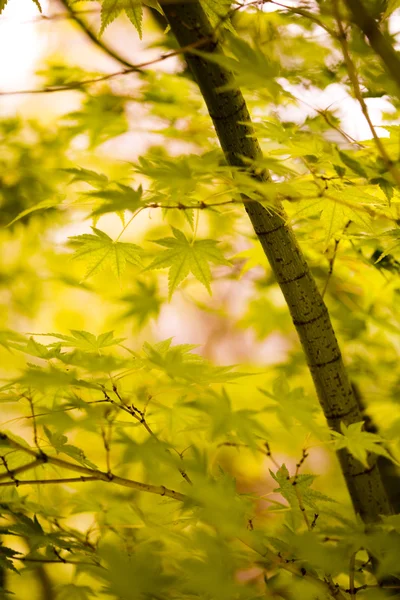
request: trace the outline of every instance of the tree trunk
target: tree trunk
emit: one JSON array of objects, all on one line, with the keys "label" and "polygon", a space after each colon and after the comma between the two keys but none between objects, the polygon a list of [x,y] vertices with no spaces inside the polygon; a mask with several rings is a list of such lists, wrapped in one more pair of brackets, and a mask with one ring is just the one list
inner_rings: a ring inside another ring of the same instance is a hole
[{"label": "tree trunk", "polygon": [[[330,427],[339,432],[341,420],[347,424],[363,421],[363,417],[353,393],[327,309],[299,246],[282,207],[278,205],[276,214],[267,211],[261,204],[243,197],[245,208],[284,295],[304,350],[320,403]],[[189,53],[186,57],[205,101],[227,162],[233,166],[245,167],[242,158],[259,159],[262,155],[250,123],[251,119],[244,99],[239,89],[221,92],[217,91],[221,86],[232,85],[232,75],[221,66]],[[366,469],[345,450],[337,453],[355,511],[369,524],[378,521],[380,515],[391,514],[391,508],[378,470],[375,456],[370,456],[370,466]],[[209,53],[221,52],[210,23],[198,1],[194,0],[186,3],[162,3],[163,9],[171,28],[181,47],[205,40],[200,50]],[[268,173],[258,177],[267,180]]]}]

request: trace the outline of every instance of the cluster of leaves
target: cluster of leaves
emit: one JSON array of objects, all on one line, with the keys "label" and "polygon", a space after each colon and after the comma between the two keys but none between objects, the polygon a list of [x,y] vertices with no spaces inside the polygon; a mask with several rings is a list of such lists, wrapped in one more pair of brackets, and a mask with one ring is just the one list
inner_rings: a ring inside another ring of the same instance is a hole
[{"label": "cluster of leaves", "polygon": [[[237,572],[244,572],[255,563],[270,571],[281,564],[283,571],[269,589],[280,591],[288,585],[285,567],[295,561],[297,577],[308,572],[311,581],[307,594],[314,594],[322,573],[328,570],[334,579],[347,571],[351,555],[360,552],[359,564],[365,563],[364,551],[375,551],[388,531],[396,531],[396,521],[389,519],[371,535],[364,532],[364,527],[348,520],[342,507],[335,511],[330,508],[334,499],[313,487],[317,475],[298,473],[307,455],[306,451],[292,476],[285,465],[271,469],[271,491],[276,495],[267,504],[256,488],[240,493],[235,482],[232,457],[235,452],[275,459],[266,440],[279,440],[281,433],[279,426],[265,428],[262,410],[235,407],[246,385],[231,393],[218,386],[240,381],[247,374],[213,365],[194,352],[194,345],[172,345],[171,339],[154,344],[145,343],[140,352],[134,352],[110,331],[97,336],[85,331],[72,330],[69,334],[47,333],[45,337],[57,340],[43,344],[31,338],[8,339],[9,349],[30,355],[37,361],[2,389],[1,402],[21,404],[33,422],[34,445],[7,431],[1,431],[1,449],[4,471],[0,481],[8,484],[2,490],[3,533],[9,545],[2,546],[2,565],[11,570],[28,574],[39,562],[77,563],[80,582],[61,586],[64,595],[76,585],[83,597],[105,593],[120,598],[140,598],[153,589],[168,595],[197,593],[212,594],[220,589],[251,598],[255,591],[252,586],[245,588],[237,582]],[[345,447],[363,462],[370,449],[389,457],[379,436],[351,426],[333,441],[339,449]],[[300,401],[303,406],[302,391],[277,380],[269,397],[293,408]],[[164,497],[166,488],[180,491],[183,501],[170,500],[156,501],[135,490],[136,480],[150,483]],[[70,529],[67,516],[89,512],[96,519],[86,532]],[[300,409],[282,422],[282,432],[308,427]],[[329,431],[317,424],[312,434],[330,447]],[[12,540],[17,536],[27,540],[29,551],[14,550]],[[394,558],[382,565],[382,574],[398,574]],[[275,534],[265,529],[265,517],[277,515]],[[86,485],[84,493],[70,495],[69,485]],[[29,481],[32,468],[36,472],[28,496],[23,481]],[[367,568],[359,580],[360,585],[371,581]],[[125,487],[127,492],[117,490],[120,476]],[[68,471],[78,471],[80,477],[70,478]],[[41,483],[38,499],[35,482]],[[392,551],[397,551],[395,535]],[[272,415],[270,404],[264,410]]]},{"label": "cluster of leaves", "polygon": [[[399,515],[387,517],[371,532],[353,516],[333,451],[345,449],[366,466],[369,451],[397,465],[400,420],[398,416],[399,252],[398,125],[386,125],[378,147],[373,139],[353,141],[333,108],[305,111],[295,92],[305,88],[318,92],[334,82],[353,95],[332,9],[323,2],[264,12],[252,2],[245,11],[216,0],[203,0],[204,9],[223,38],[226,54],[212,58],[232,70],[256,117],[255,131],[266,157],[250,166],[255,170],[269,169],[271,180],[262,183],[225,163],[199,92],[187,72],[140,72],[133,95],[79,66],[51,62],[39,72],[48,89],[72,86],[79,104],[51,125],[18,117],[0,120],[4,143],[0,197],[1,209],[0,324],[2,432],[0,436],[0,567],[0,596],[32,599],[32,584],[46,586],[55,599],[234,598],[362,598],[381,600],[390,592],[377,583],[399,576]],[[379,427],[379,436],[355,422],[332,435],[324,422],[281,294],[243,213],[243,197],[259,201],[270,210],[282,200],[329,307],[352,375],[357,382]],[[392,84],[371,49],[354,29],[348,32],[348,43],[366,99],[386,94],[395,120],[399,109]],[[130,108],[144,110],[158,142],[123,164],[103,149],[136,126]],[[104,0],[99,4],[101,33],[118,34],[118,16],[123,12],[142,35],[144,10],[162,11],[157,1]],[[263,342],[271,333],[284,349],[284,361],[261,369],[254,356],[265,357]],[[207,346],[197,350],[190,337],[213,325]],[[234,359],[248,364],[239,368],[219,360],[221,339]],[[162,30],[152,48],[176,47]],[[391,3],[376,15],[385,22],[397,5]],[[161,334],[171,318],[176,339]],[[246,353],[249,329],[254,333],[252,350]]]}]

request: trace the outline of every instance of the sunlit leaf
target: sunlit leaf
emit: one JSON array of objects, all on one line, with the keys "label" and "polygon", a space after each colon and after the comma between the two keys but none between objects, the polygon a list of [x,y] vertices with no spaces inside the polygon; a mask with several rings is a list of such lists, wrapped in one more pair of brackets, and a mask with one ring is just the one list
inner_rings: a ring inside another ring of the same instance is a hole
[{"label": "sunlit leaf", "polygon": [[85,457],[84,451],[74,445],[69,444],[67,436],[57,433],[53,433],[44,425],[44,431],[48,440],[58,453],[63,453],[67,455],[75,460],[79,463],[90,468],[97,469],[97,466]]},{"label": "sunlit leaf", "polygon": [[92,226],[93,234],[86,234],[70,237],[70,243],[76,250],[73,259],[85,261],[86,267],[85,279],[95,274],[103,269],[109,268],[119,279],[125,270],[127,263],[131,263],[137,266],[141,266],[141,249],[134,244],[114,241],[104,232]]},{"label": "sunlit leaf", "polygon": [[102,0],[101,15],[101,27],[100,34],[102,34],[108,25],[114,21],[119,16],[122,11],[125,11],[126,15],[135,27],[138,32],[140,39],[142,36],[142,10],[141,3],[135,0]]},{"label": "sunlit leaf", "polygon": [[113,346],[121,343],[125,338],[115,338],[112,330],[96,336],[88,331],[71,330],[71,336],[55,333],[51,333],[41,334],[44,335],[54,337],[61,341],[52,346],[72,347],[83,350],[90,351],[98,351],[104,348]]},{"label": "sunlit leaf", "polygon": [[211,277],[210,263],[217,264],[230,265],[229,261],[225,259],[217,244],[214,240],[197,240],[189,241],[183,232],[173,227],[172,229],[174,237],[165,238],[157,240],[156,243],[168,249],[157,256],[153,261],[145,270],[168,268],[169,272],[168,278],[169,282],[169,294],[170,298],[177,287],[187,276],[191,272],[206,288],[211,295],[210,283]]},{"label": "sunlit leaf", "polygon": [[368,432],[363,430],[364,422],[360,421],[346,426],[342,421],[341,426],[341,433],[331,431],[331,433],[335,440],[334,444],[336,449],[340,449],[345,448],[366,467],[368,467],[368,454],[371,453],[377,454],[395,462],[395,460],[388,452],[382,444],[385,441],[377,434]]}]

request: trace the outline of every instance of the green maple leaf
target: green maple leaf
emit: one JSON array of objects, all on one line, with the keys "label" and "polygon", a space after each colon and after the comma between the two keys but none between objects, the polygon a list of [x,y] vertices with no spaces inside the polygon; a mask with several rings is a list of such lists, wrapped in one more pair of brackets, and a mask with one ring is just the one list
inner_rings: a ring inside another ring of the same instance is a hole
[{"label": "green maple leaf", "polygon": [[100,190],[86,193],[85,197],[98,198],[105,201],[93,211],[91,216],[94,217],[100,216],[109,213],[120,213],[127,210],[134,212],[141,206],[142,190],[141,186],[136,190],[128,186],[122,184],[118,184],[119,189],[115,190]]},{"label": "green maple leaf", "polygon": [[138,32],[140,38],[142,38],[142,21],[143,13],[141,4],[135,0],[103,0],[101,10],[101,26],[100,35],[103,33],[107,26],[117,18],[123,10],[125,13]]},{"label": "green maple leaf", "polygon": [[338,153],[342,163],[352,171],[361,177],[367,178],[367,174],[365,170],[364,166],[349,153],[346,153],[338,149]]},{"label": "green maple leaf", "polygon": [[87,264],[87,268],[84,280],[105,268],[111,268],[114,274],[119,278],[125,270],[127,262],[141,266],[140,256],[141,250],[136,244],[114,241],[104,232],[92,226],[93,234],[86,234],[70,237],[70,244],[77,249],[72,259],[84,260]]},{"label": "green maple leaf", "polygon": [[7,547],[0,544],[0,565],[5,568],[13,571],[19,573],[13,564],[12,559],[21,554],[21,553],[12,549]]},{"label": "green maple leaf", "polygon": [[100,174],[92,170],[87,169],[81,167],[77,168],[70,168],[60,169],[64,172],[73,175],[73,177],[70,182],[71,183],[83,181],[94,187],[98,188],[102,188],[108,184],[108,178],[104,174]]},{"label": "green maple leaf", "polygon": [[126,104],[126,98],[120,95],[112,94],[107,91],[96,94],[87,96],[79,109],[66,114],[63,118],[70,128],[78,134],[84,133],[89,136],[90,146],[92,148],[128,131],[128,125],[125,108]]},{"label": "green maple leaf", "polygon": [[279,488],[274,489],[274,492],[280,493],[288,502],[293,507],[298,507],[298,496],[295,489],[295,485],[301,496],[304,505],[315,511],[319,509],[316,501],[334,502],[334,500],[318,491],[311,488],[312,484],[316,478],[316,476],[311,474],[305,474],[294,476],[290,476],[289,472],[284,463],[275,474],[270,469],[270,473],[273,479],[279,484]]},{"label": "green maple leaf", "polygon": [[56,432],[52,432],[44,425],[44,431],[50,443],[54,448],[58,454],[63,453],[69,456],[74,459],[79,463],[90,468],[97,469],[97,466],[89,460],[86,457],[85,453],[81,449],[74,445],[68,444],[68,438],[64,435]]},{"label": "green maple leaf", "polygon": [[49,369],[43,369],[32,364],[28,364],[28,367],[22,375],[15,382],[25,386],[32,387],[38,390],[41,390],[49,388],[64,389],[70,386],[74,386],[95,389],[99,389],[94,383],[88,382],[78,379],[76,371],[71,370],[65,371],[50,365]]},{"label": "green maple leaf", "polygon": [[49,346],[54,346],[73,347],[80,350],[87,351],[98,351],[103,348],[112,346],[118,344],[124,340],[124,338],[115,338],[113,330],[106,332],[96,337],[95,335],[89,332],[81,330],[70,330],[72,335],[71,336],[55,333],[40,334],[43,335],[55,337],[62,341]]},{"label": "green maple leaf", "polygon": [[61,347],[60,344],[52,344],[49,348],[45,345],[38,342],[31,336],[28,341],[25,348],[23,349],[27,354],[48,360],[54,358],[59,358],[60,356]]},{"label": "green maple leaf", "polygon": [[20,513],[18,516],[18,521],[10,527],[10,530],[13,535],[22,536],[29,539],[31,552],[43,547],[48,546],[50,541],[42,527],[36,515],[32,518],[26,515]]},{"label": "green maple leaf", "polygon": [[273,401],[273,405],[264,407],[264,412],[273,412],[277,414],[285,428],[291,428],[297,422],[308,428],[314,428],[314,420],[319,411],[318,405],[312,402],[310,398],[305,395],[303,388],[290,388],[286,377],[280,377],[274,381],[272,388],[272,392],[258,387],[260,392],[268,398]]},{"label": "green maple leaf", "polygon": [[306,218],[312,216],[318,215],[325,234],[325,247],[327,247],[331,239],[340,232],[341,235],[346,225],[350,221],[363,227],[368,230],[371,228],[369,214],[362,209],[363,204],[370,204],[373,208],[377,199],[366,192],[362,191],[361,193],[353,187],[349,187],[331,191],[328,196],[323,196],[308,200],[301,200],[297,203],[298,209],[294,216],[297,218]]},{"label": "green maple leaf", "polygon": [[153,283],[146,283],[139,280],[136,283],[136,291],[121,298],[121,301],[125,302],[128,306],[121,318],[126,319],[131,318],[135,318],[139,327],[141,327],[147,323],[151,318],[156,318],[160,311],[162,304],[162,300],[158,295],[156,285]]},{"label": "green maple leaf", "polygon": [[143,353],[136,353],[126,348],[135,358],[135,369],[155,370],[162,371],[170,378],[176,380],[185,380],[186,382],[206,384],[207,386],[213,383],[221,383],[231,381],[248,374],[233,371],[233,366],[215,366],[201,356],[192,352],[197,346],[192,344],[182,344],[175,346],[171,346],[172,338],[169,338],[153,345],[146,342],[143,346]]},{"label": "green maple leaf", "polygon": [[58,195],[56,195],[50,199],[43,200],[32,206],[22,211],[13,219],[8,224],[9,227],[24,217],[34,212],[39,211],[51,209],[56,207],[61,204],[61,197]]},{"label": "green maple leaf", "polygon": [[25,341],[24,337],[20,334],[16,332],[9,330],[0,330],[0,346],[2,346],[9,351],[11,349],[9,348],[20,349]]},{"label": "green maple leaf", "polygon": [[201,0],[200,4],[208,17],[212,25],[215,26],[221,25],[226,28],[234,32],[234,30],[231,24],[229,19],[227,17],[230,10],[230,4],[225,0]]},{"label": "green maple leaf", "polygon": [[209,239],[197,240],[190,242],[183,233],[172,226],[174,237],[165,238],[156,240],[156,243],[167,248],[164,252],[153,260],[153,261],[145,270],[169,268],[169,299],[177,287],[187,276],[191,272],[206,288],[211,295],[211,290],[210,286],[211,274],[209,263],[229,265],[232,263],[225,259],[222,253],[217,247],[217,242]]},{"label": "green maple leaf", "polygon": [[257,436],[267,437],[268,433],[264,427],[257,421],[257,411],[248,409],[234,410],[230,397],[224,387],[220,393],[213,392],[209,395],[190,402],[188,405],[192,408],[206,414],[211,420],[210,439],[215,440],[234,434],[237,439],[252,448],[257,448]]},{"label": "green maple leaf", "polygon": [[162,561],[161,555],[162,545],[152,542],[145,544],[138,544],[132,556],[116,546],[109,544],[103,544],[99,551],[100,556],[104,561],[106,569],[98,569],[98,574],[105,582],[105,591],[114,597],[126,600],[142,600],[146,598],[161,598],[167,595],[165,590],[173,589],[175,579],[171,574],[167,574]]},{"label": "green maple leaf", "polygon": [[394,462],[393,458],[382,445],[385,440],[378,435],[369,432],[363,431],[364,422],[360,421],[349,425],[348,427],[342,422],[340,426],[342,433],[332,431],[331,433],[335,440],[334,448],[338,450],[345,448],[357,459],[365,466],[368,467],[368,454],[373,453],[383,456]]}]

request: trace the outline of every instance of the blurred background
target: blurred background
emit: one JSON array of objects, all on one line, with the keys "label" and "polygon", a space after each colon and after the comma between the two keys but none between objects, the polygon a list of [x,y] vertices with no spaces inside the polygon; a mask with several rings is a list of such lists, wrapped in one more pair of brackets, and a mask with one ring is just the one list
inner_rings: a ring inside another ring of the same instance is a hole
[{"label": "blurred background", "polygon": [[[235,407],[244,408],[261,402],[259,387],[271,389],[272,383],[291,376],[289,389],[276,387],[276,394],[299,394],[298,412],[292,415],[283,402],[278,413],[266,410],[262,419],[271,435],[274,461],[295,469],[304,448],[311,444],[306,470],[321,473],[320,487],[339,500],[346,498],[343,488],[327,489],[333,476],[340,477],[335,461],[322,444],[310,442],[306,430],[324,426],[298,343],[279,289],[246,221],[237,216],[236,208],[222,213],[194,215],[196,234],[220,240],[234,267],[217,266],[211,296],[197,281],[189,280],[167,302],[168,288],[166,276],[145,278],[131,270],[119,281],[107,271],[85,281],[80,263],[71,259],[67,239],[91,231],[90,202],[81,200],[92,188],[67,169],[88,169],[121,183],[147,186],[149,169],[131,169],[144,154],[156,162],[166,157],[215,151],[217,146],[204,106],[189,77],[178,77],[186,68],[179,56],[157,61],[161,54],[174,48],[174,41],[164,33],[164,23],[149,10],[145,10],[142,41],[126,17],[117,18],[101,36],[101,48],[87,34],[100,32],[99,5],[93,1],[73,4],[83,28],[62,1],[42,0],[42,15],[31,0],[10,0],[0,17],[0,115],[1,146],[0,233],[0,377],[5,381],[26,364],[26,357],[12,350],[13,331],[25,334],[68,333],[70,329],[86,330],[97,335],[112,329],[131,350],[139,350],[145,341],[153,343],[172,337],[174,344],[197,344],[196,352],[218,365],[238,364],[252,375],[235,383],[230,392]],[[365,306],[375,306],[383,292],[398,285],[369,264],[359,265],[349,251],[343,255],[328,298],[346,344],[351,373],[366,373],[368,400],[380,399],[374,414],[381,425],[392,410],[391,399],[382,390],[396,385],[395,374],[385,388],[369,368],[365,340],[382,345],[381,359],[391,363],[400,346],[397,332],[388,332],[390,347],[384,344],[377,322],[365,328]],[[343,82],[334,80],[324,86],[306,85],[293,79],[284,81],[285,92],[298,98],[268,110],[266,97],[248,97],[256,119],[266,114],[293,124],[319,118],[319,111],[331,111],[346,134],[357,141],[372,137],[358,105]],[[269,458],[227,447],[218,449],[218,462],[236,477],[239,491],[250,491],[275,498],[268,469],[274,467]],[[170,216],[156,208],[140,212],[122,233],[123,241],[138,244],[164,237]],[[55,581],[70,576],[72,569],[58,565],[49,573],[38,571],[20,578],[12,574],[10,588],[19,600],[43,599],[47,576]],[[322,234],[298,232],[314,265],[321,288],[326,280],[333,247],[319,253],[312,245]],[[1,421],[16,434],[29,436],[31,424],[26,423],[27,406],[1,403]],[[123,70],[152,60],[145,77],[133,72],[82,89],[53,91],[57,86]],[[365,99],[375,126],[396,122],[397,111],[384,96]],[[307,36],[314,49],[330,50],[328,35],[319,28],[306,32],[294,23],[284,24],[293,37]],[[121,218],[114,213],[96,216],[94,224],[114,239],[121,233]],[[68,522],[83,531],[91,521],[90,512],[69,518]],[[276,7],[266,3],[263,10],[271,15],[271,30],[282,26]],[[186,216],[175,213],[171,222],[179,228],[187,226]],[[341,139],[337,129],[327,127],[326,136],[335,142]],[[184,178],[176,201],[184,201],[188,183]],[[263,513],[269,504],[259,501],[260,518],[274,518]],[[44,211],[31,210],[39,202],[47,203]],[[94,442],[92,453],[102,453],[101,443]],[[389,23],[394,32],[399,20],[394,16]],[[258,578],[260,573],[256,570],[241,576]],[[51,492],[46,489],[44,502],[51,501]],[[71,440],[79,442],[79,431],[74,431]],[[72,423],[60,422],[60,428],[68,429]],[[363,268],[369,277],[363,286]],[[12,221],[25,210],[26,217]],[[45,87],[47,92],[33,93]]]}]

